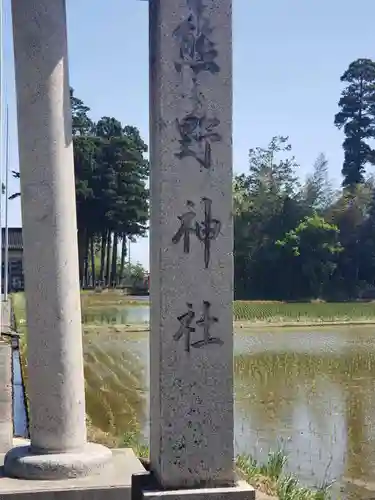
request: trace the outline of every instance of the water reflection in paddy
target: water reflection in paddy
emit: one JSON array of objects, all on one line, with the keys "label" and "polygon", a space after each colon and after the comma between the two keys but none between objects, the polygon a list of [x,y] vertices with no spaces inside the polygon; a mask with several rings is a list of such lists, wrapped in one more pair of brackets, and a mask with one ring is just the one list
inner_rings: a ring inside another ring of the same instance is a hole
[{"label": "water reflection in paddy", "polygon": [[[369,498],[358,485],[372,481],[375,462],[375,341],[372,328],[323,327],[318,329],[294,330],[239,330],[235,336],[235,423],[236,451],[250,453],[260,460],[265,458],[269,450],[283,445],[289,456],[289,470],[297,474],[305,484],[317,485],[335,478],[337,482],[334,488],[336,494],[340,487],[344,489],[342,498]],[[118,432],[125,432],[137,420],[147,438],[148,433],[148,371],[149,359],[147,334],[130,335],[119,331],[106,338],[97,334],[96,339],[86,338],[87,365],[91,371],[90,389],[97,397],[88,409],[96,418],[98,426],[109,407]],[[89,357],[93,345],[100,348],[100,354]],[[355,480],[356,486],[348,479]]]},{"label": "water reflection in paddy", "polygon": [[87,324],[116,324],[120,325],[133,324],[141,324],[149,322],[149,305],[138,305],[136,306],[106,308],[102,307],[93,308],[89,308],[83,311],[82,316],[83,322]]},{"label": "water reflection in paddy", "polygon": [[[241,449],[262,458],[267,450],[275,447],[278,440],[282,439],[289,456],[289,468],[307,484],[318,484],[331,479],[338,479],[340,483],[345,484],[344,478],[371,481],[375,462],[374,420],[375,390],[375,339],[372,328],[356,328],[342,327],[333,329],[325,327],[315,330],[258,332],[236,336],[235,388],[236,392],[236,437]],[[362,493],[350,483],[346,488],[346,493],[353,492],[353,498],[362,498]]]}]

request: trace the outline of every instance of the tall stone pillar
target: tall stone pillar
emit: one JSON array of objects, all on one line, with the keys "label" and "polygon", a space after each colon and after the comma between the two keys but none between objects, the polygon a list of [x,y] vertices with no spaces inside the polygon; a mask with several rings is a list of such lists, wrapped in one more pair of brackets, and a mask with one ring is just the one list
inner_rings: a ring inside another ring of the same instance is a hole
[{"label": "tall stone pillar", "polygon": [[18,121],[25,278],[28,332],[28,391],[31,413],[31,448],[14,448],[5,459],[5,473],[18,477],[48,479],[86,475],[96,471],[112,456],[106,448],[86,444],[85,405],[79,280],[78,273],[77,236],[72,133],[67,51],[66,14],[65,0],[12,0],[12,10]]},{"label": "tall stone pillar", "polygon": [[[150,467],[163,489],[174,490],[208,487],[214,489],[204,493],[228,498],[235,491],[234,458],[233,392],[233,322],[232,311],[233,289],[232,176],[232,0],[150,0],[150,51],[151,165],[151,257],[150,412]],[[245,488],[243,498],[253,498],[253,492]]]}]

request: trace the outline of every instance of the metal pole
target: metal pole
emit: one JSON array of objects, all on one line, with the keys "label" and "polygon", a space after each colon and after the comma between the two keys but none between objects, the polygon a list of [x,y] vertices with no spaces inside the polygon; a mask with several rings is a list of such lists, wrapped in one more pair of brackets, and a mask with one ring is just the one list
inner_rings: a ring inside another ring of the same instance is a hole
[{"label": "metal pole", "polygon": [[7,105],[6,110],[6,153],[5,166],[6,170],[5,175],[5,243],[4,276],[4,301],[8,301],[9,275],[9,233],[8,220],[9,188],[9,110]]},{"label": "metal pole", "polygon": [[[4,150],[4,113],[5,91],[4,52],[4,2],[1,0],[0,11],[0,294],[2,294],[2,265],[3,261],[2,238],[2,208],[3,186],[3,172]],[[3,329],[2,306],[2,297],[1,295],[0,306],[0,335]]]}]

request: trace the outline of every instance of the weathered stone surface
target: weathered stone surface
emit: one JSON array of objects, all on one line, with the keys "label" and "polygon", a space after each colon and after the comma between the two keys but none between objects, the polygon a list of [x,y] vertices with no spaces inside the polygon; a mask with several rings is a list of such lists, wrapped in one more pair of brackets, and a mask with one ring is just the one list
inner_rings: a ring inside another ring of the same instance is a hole
[{"label": "weathered stone surface", "polygon": [[233,240],[232,233],[232,87],[231,0],[153,0],[150,5],[151,171],[152,208],[151,217],[151,328],[150,343],[151,387],[151,466],[164,488],[233,485],[233,352],[232,309]]},{"label": "weathered stone surface", "polygon": [[89,470],[94,471],[106,463],[110,452],[97,452],[86,444],[85,404],[76,216],[71,112],[68,68],[65,0],[12,0],[12,13],[15,65],[21,183],[25,281],[28,330],[28,394],[30,402],[30,451],[11,450],[5,462],[7,475],[13,476],[38,477],[68,477],[69,466],[73,475],[84,475]]},{"label": "weathered stone surface", "polygon": [[37,455],[32,452],[32,448],[28,446],[15,447],[6,455],[4,465],[4,473],[10,477],[28,479],[50,480],[71,479],[93,475],[97,474],[105,470],[111,460],[112,456],[111,451],[103,446],[96,444],[87,444],[81,451],[73,453],[66,453]]},{"label": "weathered stone surface", "polygon": [[255,489],[249,485],[244,481],[240,481],[232,487],[220,488],[208,488],[180,490],[174,491],[145,491],[143,494],[143,500],[255,500]]},{"label": "weathered stone surface", "polygon": [[25,4],[24,0],[12,0],[12,14],[13,26],[21,182],[24,260],[28,332],[28,390],[31,414],[31,439],[33,448],[53,452],[73,451],[82,448],[86,441],[81,319],[78,271],[77,237],[73,153],[68,70],[65,0],[31,0]]},{"label": "weathered stone surface", "polygon": [[[113,450],[113,456],[110,465],[101,473],[93,476],[76,479],[58,480],[54,481],[30,480],[11,479],[3,476],[0,469],[0,498],[8,500],[131,500],[131,478],[132,474],[141,472],[144,470],[141,464],[131,449],[124,449],[120,450]],[[0,466],[2,461],[0,456]]]},{"label": "weathered stone surface", "polygon": [[7,452],[12,446],[13,429],[12,402],[12,375],[11,364],[12,364],[11,357],[12,353],[10,344],[0,340],[0,453]]}]

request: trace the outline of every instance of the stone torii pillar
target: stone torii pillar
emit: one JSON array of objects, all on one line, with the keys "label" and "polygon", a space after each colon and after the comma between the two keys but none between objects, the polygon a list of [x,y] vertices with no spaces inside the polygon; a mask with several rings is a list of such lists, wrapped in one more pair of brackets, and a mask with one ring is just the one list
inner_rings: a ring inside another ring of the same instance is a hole
[{"label": "stone torii pillar", "polygon": [[178,500],[182,498],[196,500],[251,500],[255,498],[254,490],[244,482],[237,482],[234,466],[233,379],[233,316],[232,143],[232,0],[149,0],[150,48],[150,73],[151,249],[150,404],[150,476],[143,479],[133,478],[133,498]]},{"label": "stone torii pillar", "polygon": [[111,452],[102,446],[89,444],[86,440],[85,407],[80,298],[78,269],[76,211],[70,97],[68,73],[66,13],[65,0],[12,0],[12,10],[18,123],[25,280],[28,332],[28,391],[31,413],[31,447],[16,447],[6,455],[4,467],[7,475],[28,479],[55,479],[84,476],[99,471],[111,458]]}]

